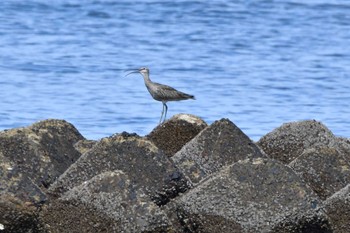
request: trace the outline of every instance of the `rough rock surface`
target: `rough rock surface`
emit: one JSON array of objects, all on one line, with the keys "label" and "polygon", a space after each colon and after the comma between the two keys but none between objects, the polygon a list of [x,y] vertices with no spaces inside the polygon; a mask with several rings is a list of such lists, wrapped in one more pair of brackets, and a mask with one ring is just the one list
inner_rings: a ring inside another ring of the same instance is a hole
[{"label": "rough rock surface", "polygon": [[[19,200],[18,203],[30,203],[33,205],[38,206],[46,202],[47,198],[46,193],[31,180],[26,174],[19,173],[17,174],[11,174],[10,179],[6,180],[7,179],[1,179],[0,188],[0,200],[6,201],[8,195]],[[6,172],[1,172],[0,174],[5,177],[7,176]],[[1,212],[1,206],[0,208],[0,214]]]},{"label": "rough rock surface", "polygon": [[176,152],[180,150],[184,145],[192,139],[208,125],[201,119],[193,115],[185,114],[177,114],[163,124],[158,126],[149,134],[146,137],[150,140],[169,157],[173,156]]},{"label": "rough rock surface", "polygon": [[[200,232],[318,232],[349,232],[350,206],[349,183],[350,139],[335,137],[321,122],[307,121],[286,124],[263,137],[259,142],[267,153],[283,162],[271,159],[238,128],[227,119],[222,119],[205,128],[170,158],[149,139],[126,133],[119,134],[96,141],[85,140],[71,124],[60,120],[46,120],[25,128],[0,131],[0,232],[166,232],[177,233]],[[185,137],[179,129],[180,135],[174,134],[174,145]],[[162,127],[152,133],[159,133],[166,129],[168,136],[175,129]],[[177,145],[185,143],[186,139]]]},{"label": "rough rock surface", "polygon": [[175,154],[172,158],[176,165],[189,179],[194,184],[198,183],[203,179],[222,168],[224,166],[229,165],[239,160],[247,158],[264,157],[264,156],[258,147],[235,125],[227,119],[223,119],[213,123],[202,131],[192,140],[183,147],[180,151]]},{"label": "rough rock surface", "polygon": [[335,233],[345,233],[349,232],[350,226],[350,184],[348,184],[348,185],[333,195],[325,201],[325,207],[324,207],[327,214],[331,221],[334,232]]},{"label": "rough rock surface", "polygon": [[83,154],[90,150],[93,146],[97,144],[97,141],[91,140],[87,140],[83,139],[85,140],[81,140],[74,144],[74,148],[82,154]]},{"label": "rough rock surface", "polygon": [[330,227],[327,218],[320,208],[321,201],[317,196],[289,167],[284,165],[277,161],[269,159],[258,158],[256,159],[249,159],[237,162],[230,166],[225,168],[213,176],[204,181],[194,188],[190,190],[185,194],[177,198],[169,204],[169,218],[177,221],[178,227],[182,227],[187,232],[330,232]]},{"label": "rough rock surface", "polygon": [[341,152],[344,153],[348,160],[350,160],[350,139],[341,137],[336,137],[336,145]]},{"label": "rough rock surface", "polygon": [[2,195],[0,199],[0,233],[11,233],[13,232],[18,233],[39,232],[43,232],[41,223],[38,219],[38,215],[39,211],[38,207],[27,201],[24,201],[12,195]]},{"label": "rough rock surface", "polygon": [[320,198],[324,200],[330,196],[350,183],[350,161],[346,160],[343,153],[342,153],[336,149],[327,147],[318,147],[316,148],[308,149],[304,151],[304,153],[289,164],[292,169],[303,178],[306,183],[317,193]]},{"label": "rough rock surface", "polygon": [[289,163],[303,153],[305,149],[308,149],[319,146],[324,146],[333,147],[343,151],[350,157],[350,143],[346,140],[335,137],[331,131],[323,124],[314,120],[308,120],[296,122],[286,123],[262,137],[257,143],[269,157],[280,160],[285,163]]},{"label": "rough rock surface", "polygon": [[0,132],[0,168],[2,172],[6,172],[6,176],[2,176],[1,179],[5,178],[7,180],[2,182],[9,182],[13,176],[29,177],[35,184],[41,188],[46,188],[52,183],[73,163],[79,158],[80,154],[73,145],[84,137],[76,130],[74,126],[63,120],[45,120],[34,124],[26,128],[17,128]]},{"label": "rough rock surface", "polygon": [[0,132],[0,223],[4,230],[3,232],[38,232],[40,227],[37,224],[37,218],[38,208],[47,201],[46,188],[52,183],[73,163],[79,158],[80,154],[72,145],[83,138],[74,126],[63,120],[44,120],[25,128],[17,128]]},{"label": "rough rock surface", "polygon": [[151,200],[142,190],[138,185],[133,183],[126,174],[121,171],[116,170],[100,174],[87,181],[80,185],[75,187],[64,194],[56,201],[43,211],[41,215],[42,219],[49,231],[60,232],[165,232],[168,228],[168,218]]},{"label": "rough rock surface", "polygon": [[68,169],[49,189],[50,193],[58,195],[84,182],[101,173],[114,170],[120,170],[126,173],[132,181],[144,188],[144,191],[159,205],[163,205],[172,198],[178,195],[178,193],[186,191],[188,188],[187,182],[183,176],[178,170],[170,159],[165,156],[153,143],[146,139],[133,134],[122,133],[101,140],[90,150],[81,156],[79,160]]}]

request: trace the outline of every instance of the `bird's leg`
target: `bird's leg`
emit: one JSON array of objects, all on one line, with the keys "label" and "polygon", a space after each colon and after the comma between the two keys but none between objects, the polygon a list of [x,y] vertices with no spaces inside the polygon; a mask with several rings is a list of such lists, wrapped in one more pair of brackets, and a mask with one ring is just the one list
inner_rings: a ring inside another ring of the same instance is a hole
[{"label": "bird's leg", "polygon": [[164,104],[163,102],[163,106],[161,115],[159,123],[160,125],[162,123],[162,119],[164,111]]},{"label": "bird's leg", "polygon": [[167,103],[164,103],[165,109],[165,113],[163,122],[165,122],[168,108],[169,107],[165,104]]}]

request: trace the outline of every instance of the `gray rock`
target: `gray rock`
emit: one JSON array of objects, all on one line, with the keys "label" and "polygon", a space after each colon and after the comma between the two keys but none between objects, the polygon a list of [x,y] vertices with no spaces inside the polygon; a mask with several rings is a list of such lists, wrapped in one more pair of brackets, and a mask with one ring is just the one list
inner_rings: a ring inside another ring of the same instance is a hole
[{"label": "gray rock", "polygon": [[330,232],[330,228],[327,217],[320,208],[321,201],[317,196],[289,167],[284,165],[277,161],[269,159],[258,158],[256,159],[249,159],[237,162],[230,166],[225,168],[213,176],[202,182],[197,186],[168,204],[168,208],[169,218],[173,220],[175,226],[182,227],[183,232]]},{"label": "gray rock", "polygon": [[26,128],[20,128],[8,130],[0,132],[0,168],[4,173],[6,170],[6,176],[1,176],[1,182],[11,182],[11,177],[26,176],[32,180],[35,184],[41,188],[46,188],[52,183],[73,163],[80,157],[80,153],[72,146],[84,137],[74,128],[74,126],[63,120],[44,120],[36,123]]},{"label": "gray rock", "polygon": [[[8,180],[3,180],[0,184],[0,200],[6,200],[7,196],[12,196],[19,199],[18,203],[23,203],[27,202],[32,204],[38,206],[46,202],[47,198],[46,193],[33,182],[29,177],[24,174],[19,173],[10,175],[6,171],[2,172],[3,177],[8,177]],[[0,212],[1,214],[1,207]]]},{"label": "gray rock", "polygon": [[10,194],[3,194],[0,199],[0,233],[10,233],[14,232],[17,233],[40,232],[45,232],[42,227],[43,227],[38,219],[38,210],[37,206],[33,205],[33,203],[29,201],[24,201],[21,199]]},{"label": "gray rock", "polygon": [[178,193],[186,191],[188,188],[187,182],[183,176],[178,170],[170,159],[165,156],[153,143],[146,139],[133,134],[121,133],[123,134],[116,135],[106,138],[101,139],[91,150],[81,156],[79,160],[68,169],[49,189],[50,193],[58,196],[68,190],[84,182],[101,173],[116,170],[120,170],[126,173],[132,181],[144,188],[145,192],[159,205],[163,205],[172,198],[178,195]]},{"label": "gray rock", "polygon": [[319,147],[315,148],[304,150],[304,153],[289,164],[292,169],[299,175],[303,178],[306,183],[317,193],[320,198],[324,200],[339,190],[347,185],[350,181],[350,165],[349,160],[345,159],[344,154],[340,152],[335,148],[323,147]]},{"label": "gray rock", "polygon": [[109,218],[102,213],[93,208],[93,206],[88,204],[83,203],[78,200],[63,201],[59,199],[55,199],[50,202],[49,205],[44,205],[40,213],[39,221],[42,226],[44,226],[44,232],[61,233],[75,233],[92,232],[96,233],[103,232],[119,232],[115,229],[119,229],[115,219]]},{"label": "gray rock", "polygon": [[261,138],[257,143],[264,151],[268,156],[272,158],[277,159],[285,163],[289,163],[299,156],[303,153],[305,149],[313,148],[319,146],[325,146],[337,148],[346,150],[350,152],[347,148],[350,148],[350,146],[346,145],[345,141],[340,142],[338,138],[334,136],[330,130],[320,122],[313,120],[307,120],[305,121],[286,123],[279,127],[274,130]]},{"label": "gray rock", "polygon": [[52,183],[73,163],[79,158],[80,154],[73,146],[75,143],[83,138],[74,126],[63,120],[45,120],[34,124],[28,127],[1,131],[0,136],[0,222],[4,227],[4,232],[40,232],[40,227],[37,221],[38,208],[47,201],[46,188]]},{"label": "gray rock", "polygon": [[90,150],[93,146],[97,144],[97,141],[92,140],[88,140],[82,139],[84,140],[81,140],[74,144],[74,148],[82,154],[83,154]]},{"label": "gray rock", "polygon": [[336,137],[335,140],[336,141],[335,143],[337,150],[339,150],[344,156],[347,160],[348,161],[350,161],[350,139],[341,137]]},{"label": "gray rock", "polygon": [[64,194],[57,200],[41,213],[41,218],[48,231],[63,232],[165,232],[169,227],[168,217],[160,210],[142,190],[138,184],[134,184],[124,172],[116,170],[100,174],[87,181],[80,185],[73,188]]},{"label": "gray rock", "polygon": [[324,205],[325,211],[329,217],[331,221],[333,230],[334,233],[348,233],[350,228],[350,184],[348,184],[348,185],[333,195],[324,202]]},{"label": "gray rock", "polygon": [[239,160],[247,158],[264,157],[264,156],[258,147],[235,125],[227,119],[223,119],[214,123],[202,131],[192,140],[183,147],[180,151],[175,154],[172,158],[176,165],[189,179],[194,184],[198,183],[209,175],[219,170],[224,166],[229,165]]},{"label": "gray rock", "polygon": [[198,133],[204,129],[208,125],[201,119],[193,115],[187,114],[177,114],[163,124],[158,126],[149,134],[146,137],[150,140],[169,157],[173,156],[176,152],[180,150],[185,144],[195,137]]}]

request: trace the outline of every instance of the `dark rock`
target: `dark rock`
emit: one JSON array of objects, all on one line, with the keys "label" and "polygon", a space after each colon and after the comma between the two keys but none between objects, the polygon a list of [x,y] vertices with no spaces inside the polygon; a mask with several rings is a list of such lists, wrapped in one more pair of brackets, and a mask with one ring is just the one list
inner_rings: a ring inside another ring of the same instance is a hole
[{"label": "dark rock", "polygon": [[223,119],[214,123],[202,131],[192,140],[183,147],[180,151],[175,154],[172,158],[176,165],[191,181],[194,185],[209,175],[219,170],[224,166],[229,165],[239,160],[247,158],[264,157],[264,156],[258,147],[235,125],[227,119]]},{"label": "dark rock", "polygon": [[288,219],[287,221],[283,221],[276,226],[271,230],[271,232],[282,233],[287,233],[285,232],[294,233],[333,233],[333,231],[332,226],[327,215],[322,211],[318,211],[314,212],[311,211],[311,215],[310,213],[303,214],[303,218],[299,220],[296,221],[292,219]]},{"label": "dark rock", "polygon": [[68,190],[87,181],[93,177],[104,172],[118,170],[125,172],[132,181],[144,188],[145,192],[159,205],[163,205],[172,198],[178,195],[178,193],[186,191],[188,188],[187,182],[170,159],[165,156],[153,143],[146,139],[137,136],[125,134],[115,135],[111,137],[102,139],[90,150],[81,156],[79,160],[68,169],[50,188],[50,193],[58,196]]},{"label": "dark rock", "polygon": [[40,213],[40,222],[45,228],[44,232],[65,233],[75,233],[92,232],[96,233],[103,232],[116,232],[117,225],[115,219],[109,218],[102,213],[87,204],[83,203],[78,200],[65,201],[58,199],[51,201],[48,205],[43,206],[42,210]]},{"label": "dark rock", "polygon": [[44,232],[41,224],[38,219],[38,209],[32,202],[24,201],[12,195],[2,195],[0,201],[0,233],[10,233],[14,232],[18,233],[37,232]]},{"label": "dark rock", "polygon": [[169,226],[168,219],[166,215],[151,200],[142,190],[138,185],[133,183],[126,174],[117,170],[116,171],[106,172],[96,176],[90,180],[80,185],[75,187],[64,194],[50,206],[42,212],[42,220],[49,229],[49,231],[62,232],[166,232]]},{"label": "dark rock", "polygon": [[[0,183],[0,202],[4,198],[10,195],[20,200],[24,203],[25,202],[31,203],[32,205],[39,206],[46,202],[47,198],[46,194],[28,177],[25,175],[20,173],[14,174],[9,175],[7,170],[3,170],[1,175],[8,178],[7,180]],[[1,214],[1,207],[0,212]]]},{"label": "dark rock", "polygon": [[286,123],[261,138],[257,143],[265,152],[268,156],[272,158],[277,159],[285,163],[289,163],[299,156],[303,153],[305,149],[313,148],[319,146],[327,146],[337,148],[342,144],[345,148],[342,149],[350,151],[346,148],[350,148],[350,146],[348,146],[343,142],[340,143],[339,139],[335,137],[329,129],[321,123],[314,120],[307,120],[305,121]]},{"label": "dark rock", "polygon": [[[321,122],[309,121],[286,124],[260,139],[259,144],[267,153],[290,165],[271,159],[237,127],[225,118],[206,127],[199,121],[200,127],[191,122],[192,116],[180,115],[171,119],[144,138],[124,132],[98,141],[85,140],[71,124],[58,120],[48,120],[36,123],[29,127],[0,131],[0,232],[210,232],[333,232],[349,232],[350,206],[350,139],[335,137]],[[199,133],[194,130],[204,127]],[[174,157],[168,158],[178,150]]]},{"label": "dark rock", "polygon": [[337,191],[346,186],[350,181],[350,166],[349,161],[346,160],[343,154],[336,149],[327,147],[319,147],[305,150],[304,153],[289,164],[292,169],[303,178],[306,183],[317,193],[320,198],[324,200],[333,194]]},{"label": "dark rock", "polygon": [[166,206],[169,219],[172,219],[172,228],[175,229],[174,232],[183,233],[198,233],[196,232],[205,233],[212,233],[216,232],[225,233],[240,233],[246,232],[242,226],[237,222],[221,216],[213,214],[201,213],[193,212],[185,208],[184,204],[174,204],[172,203]]},{"label": "dark rock", "polygon": [[180,150],[184,145],[192,139],[208,125],[201,119],[193,115],[185,114],[177,114],[163,124],[157,126],[149,135],[145,136],[150,140],[169,157],[173,156],[176,152]]},{"label": "dark rock", "polygon": [[[288,167],[275,160],[260,158],[239,161],[223,169],[184,194],[178,197],[167,205],[167,211],[169,218],[173,220],[173,225],[183,229],[183,232],[330,232],[330,227],[327,218],[320,207],[321,202],[317,195]],[[314,229],[318,231],[310,231]]]},{"label": "dark rock", "polygon": [[83,139],[85,140],[81,140],[74,144],[74,148],[82,154],[83,154],[90,150],[93,146],[97,144],[97,141],[91,140],[87,140]]},{"label": "dark rock", "polygon": [[350,184],[348,184],[348,185],[333,195],[324,202],[324,205],[325,211],[330,219],[334,233],[348,233],[350,228]]},{"label": "dark rock", "polygon": [[0,204],[0,224],[4,225],[4,232],[39,232],[40,227],[37,223],[37,209],[47,201],[46,188],[52,183],[73,163],[79,158],[80,154],[72,145],[83,138],[79,132],[70,124],[62,120],[45,120],[34,124],[28,127],[7,130],[0,132]]},{"label": "dark rock", "polygon": [[1,182],[11,182],[11,177],[16,177],[19,173],[22,177],[26,176],[32,180],[39,188],[46,188],[52,183],[73,163],[79,158],[80,154],[73,146],[75,143],[83,138],[79,132],[74,127],[74,126],[63,120],[46,120],[34,124],[26,128],[20,128],[8,130],[0,132],[0,169],[7,169],[7,175],[1,177]]},{"label": "dark rock", "polygon": [[338,151],[339,150],[341,152],[348,162],[349,160],[350,162],[350,139],[345,138],[341,137],[336,137],[335,139],[335,143],[334,143]]}]

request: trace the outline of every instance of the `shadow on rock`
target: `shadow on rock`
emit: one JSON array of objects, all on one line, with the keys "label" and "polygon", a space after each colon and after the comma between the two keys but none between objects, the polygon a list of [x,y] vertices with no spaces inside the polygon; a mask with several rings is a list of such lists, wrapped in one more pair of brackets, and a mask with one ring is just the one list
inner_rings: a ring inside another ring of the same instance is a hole
[{"label": "shadow on rock", "polygon": [[178,224],[178,228],[183,228],[187,232],[316,232],[311,230],[317,229],[317,232],[331,232],[327,217],[320,207],[322,202],[313,191],[288,167],[275,160],[260,158],[239,161],[212,176],[167,205],[170,219],[174,220],[174,225]]},{"label": "shadow on rock", "polygon": [[142,187],[146,194],[158,205],[163,205],[181,192],[185,192],[188,188],[187,182],[183,176],[178,170],[170,159],[161,152],[151,141],[133,134],[122,133],[106,138],[101,139],[95,146],[86,153],[81,156],[79,160],[68,169],[49,189],[50,193],[54,195],[59,196],[70,189],[81,184],[97,175],[108,171],[119,170],[125,172],[128,176],[138,187]]},{"label": "shadow on rock", "polygon": [[320,198],[324,200],[330,196],[350,183],[350,164],[345,155],[341,152],[334,148],[324,147],[318,147],[316,148],[308,149],[303,152],[299,157],[292,161],[289,165],[297,174],[301,176],[308,185],[317,193]]},{"label": "shadow on rock", "polygon": [[257,146],[235,125],[227,119],[223,119],[213,123],[202,131],[192,140],[188,143],[172,157],[173,161],[192,183],[192,184],[196,184],[211,174],[216,172],[224,166],[226,166],[243,159],[249,158],[266,157]]},{"label": "shadow on rock", "polygon": [[168,229],[169,223],[167,217],[142,189],[136,184],[122,171],[116,170],[102,173],[68,191],[42,211],[41,215],[42,219],[49,231],[62,232],[164,232]]},{"label": "shadow on rock", "polygon": [[[47,201],[46,190],[68,167],[78,159],[81,154],[74,148],[74,144],[80,140],[84,139],[74,126],[63,120],[44,120],[25,128],[17,128],[0,132],[0,214],[1,212],[0,223],[4,225],[5,231],[14,232],[25,232],[36,231],[37,227],[35,221],[38,209],[43,204]],[[21,231],[12,229],[21,229]]]},{"label": "shadow on rock", "polygon": [[350,226],[350,184],[347,185],[347,186],[340,190],[325,201],[324,206],[325,211],[329,217],[331,221],[333,229],[334,229],[334,233],[342,233],[349,232]]}]

